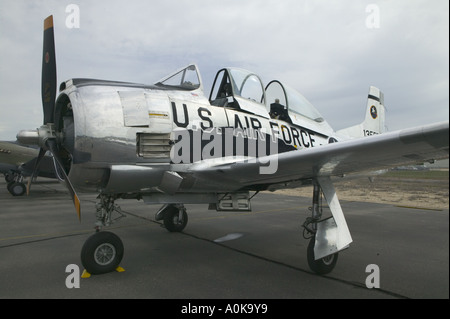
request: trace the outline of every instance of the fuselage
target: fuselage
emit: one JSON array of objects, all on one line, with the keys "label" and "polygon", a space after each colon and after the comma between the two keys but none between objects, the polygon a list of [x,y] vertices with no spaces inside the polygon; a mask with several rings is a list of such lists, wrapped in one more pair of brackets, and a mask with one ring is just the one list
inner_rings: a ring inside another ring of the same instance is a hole
[{"label": "fuselage", "polygon": [[[172,89],[162,85],[147,85],[84,79],[72,79],[63,84],[56,104],[55,119],[55,129],[62,138],[62,144],[67,152],[67,170],[71,172],[69,176],[76,189],[83,191],[97,191],[110,193],[151,191],[160,184],[163,174],[176,164],[178,172],[189,171],[191,165],[201,162],[207,165],[215,165],[291,151],[299,151],[336,141],[333,130],[322,118],[320,122],[290,111],[288,119],[275,118],[270,111],[270,102],[258,102],[235,95],[226,106],[216,105],[204,95],[201,87],[194,89]],[[189,185],[189,190],[194,191],[197,185]]]}]

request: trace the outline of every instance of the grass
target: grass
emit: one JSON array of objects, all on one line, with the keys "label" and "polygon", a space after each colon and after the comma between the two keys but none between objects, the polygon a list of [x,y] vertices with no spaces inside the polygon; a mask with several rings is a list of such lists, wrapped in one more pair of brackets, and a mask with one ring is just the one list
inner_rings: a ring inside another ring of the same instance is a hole
[{"label": "grass", "polygon": [[421,179],[436,180],[440,180],[444,181],[449,179],[449,170],[420,170],[416,171],[412,170],[402,170],[398,171],[390,171],[380,176],[393,178],[412,179]]}]

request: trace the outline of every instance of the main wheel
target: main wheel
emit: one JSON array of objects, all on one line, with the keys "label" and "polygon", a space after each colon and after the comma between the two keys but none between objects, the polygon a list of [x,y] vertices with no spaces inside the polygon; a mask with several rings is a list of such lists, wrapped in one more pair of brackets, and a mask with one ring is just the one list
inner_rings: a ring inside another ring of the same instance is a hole
[{"label": "main wheel", "polygon": [[178,207],[174,206],[170,206],[170,208],[167,208],[166,212],[164,214],[164,225],[167,230],[171,232],[179,232],[183,231],[186,226],[188,221],[188,217],[185,209],[184,208],[180,217],[180,215]]},{"label": "main wheel", "polygon": [[22,183],[21,183],[13,181],[9,183],[8,182],[7,189],[11,195],[16,196],[21,196],[25,194],[26,190],[26,186]]},{"label": "main wheel", "polygon": [[89,237],[82,247],[81,256],[81,261],[84,268],[91,274],[104,274],[115,270],[119,265],[123,257],[124,251],[124,247],[120,238],[116,235],[110,232],[98,232]]},{"label": "main wheel", "polygon": [[337,262],[338,257],[338,253],[333,254],[317,260],[315,260],[314,255],[315,237],[312,237],[308,245],[307,252],[307,258],[310,269],[317,274],[324,275],[330,273],[334,268]]}]

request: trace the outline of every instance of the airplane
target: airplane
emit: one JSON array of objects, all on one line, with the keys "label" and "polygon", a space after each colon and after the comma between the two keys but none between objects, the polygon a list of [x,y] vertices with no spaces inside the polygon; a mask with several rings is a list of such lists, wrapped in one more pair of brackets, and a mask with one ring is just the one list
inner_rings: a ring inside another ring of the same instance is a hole
[{"label": "airplane", "polygon": [[[124,214],[115,202],[119,199],[143,200],[147,204],[162,204],[155,217],[169,232],[182,232],[188,223],[186,204],[207,204],[212,211],[251,211],[251,199],[262,191],[313,185],[311,216],[303,223],[305,239],[309,239],[306,258],[313,273],[324,275],[334,270],[340,251],[347,248],[353,241],[332,181],[332,177],[446,158],[449,154],[449,122],[445,122],[389,132],[385,128],[384,94],[376,87],[369,87],[365,118],[360,124],[335,132],[316,109],[299,92],[276,80],[264,86],[259,76],[249,71],[236,68],[222,68],[216,75],[210,94],[206,97],[198,67],[194,63],[182,68],[151,85],[79,78],[70,79],[60,84],[57,97],[56,64],[53,16],[44,20],[44,44],[42,68],[42,86],[43,124],[39,129],[19,131],[17,139],[25,145],[38,145],[40,149],[32,177],[36,172],[45,153],[50,152],[55,159],[71,196],[78,216],[81,221],[81,205],[78,193],[97,193],[95,233],[85,241],[81,251],[81,261],[88,274],[101,274],[117,270],[124,254],[124,245],[117,235],[102,229],[114,223],[113,214]],[[331,211],[331,217],[323,218],[322,195]]]},{"label": "airplane", "polygon": [[[4,176],[7,183],[7,190],[14,196],[21,196],[25,194],[27,188],[23,181],[25,176],[29,176],[33,173],[33,169],[38,155],[39,150],[35,148],[22,145],[16,142],[4,141],[0,141],[0,171]],[[56,178],[54,167],[54,162],[51,156],[45,156],[43,159],[39,168],[38,176],[50,178]]]}]

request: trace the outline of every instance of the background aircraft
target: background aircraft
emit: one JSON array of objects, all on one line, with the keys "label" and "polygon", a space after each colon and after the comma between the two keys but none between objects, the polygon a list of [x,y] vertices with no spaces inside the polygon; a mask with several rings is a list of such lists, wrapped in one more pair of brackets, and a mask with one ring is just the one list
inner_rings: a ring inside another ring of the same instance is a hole
[{"label": "background aircraft", "polygon": [[[31,176],[34,177],[46,152],[51,153],[68,188],[80,219],[81,207],[77,192],[93,192],[98,194],[96,233],[85,242],[81,255],[82,263],[88,272],[98,274],[114,270],[120,264],[124,249],[120,239],[112,233],[98,230],[113,223],[112,213],[123,213],[115,203],[116,199],[142,199],[149,204],[164,204],[155,217],[170,231],[182,231],[188,222],[185,204],[203,203],[218,211],[251,210],[251,201],[259,191],[313,185],[311,216],[304,223],[305,237],[310,238],[307,257],[311,269],[318,274],[331,272],[337,262],[338,252],[348,247],[352,240],[342,209],[331,181],[332,177],[449,157],[449,123],[445,122],[392,132],[384,132],[384,98],[379,89],[370,86],[365,118],[362,123],[336,132],[301,94],[276,80],[264,86],[258,75],[242,69],[224,68],[217,73],[209,98],[204,94],[202,81],[196,65],[189,65],[151,85],[88,79],[72,79],[61,83],[57,98],[56,65],[52,16],[44,21],[44,39],[42,83],[43,124],[39,129],[19,132],[18,140],[22,143],[41,147]],[[322,192],[331,211],[331,217],[322,216],[321,197]]]},{"label": "background aircraft", "polygon": [[[26,187],[24,183],[24,177],[31,175],[33,171],[39,151],[38,149],[22,145],[16,142],[12,142],[0,141],[0,172],[4,175],[7,182],[7,190],[14,196],[20,196],[24,195],[26,191]],[[55,178],[53,159],[51,157],[45,156],[43,159],[37,175],[42,177]]]}]

